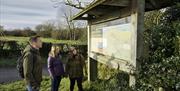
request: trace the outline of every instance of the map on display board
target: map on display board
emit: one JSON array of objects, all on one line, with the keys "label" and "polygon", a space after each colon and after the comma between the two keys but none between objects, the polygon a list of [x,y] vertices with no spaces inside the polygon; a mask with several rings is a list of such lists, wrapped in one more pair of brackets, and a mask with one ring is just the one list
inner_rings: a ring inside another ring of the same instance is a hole
[{"label": "map on display board", "polygon": [[94,52],[99,53],[105,55],[112,56],[110,57],[117,58],[123,60],[131,60],[131,24],[129,23],[124,23],[126,24],[121,24],[108,26],[104,25],[99,27],[94,28],[94,29],[91,33],[92,37],[91,38],[91,51]]}]

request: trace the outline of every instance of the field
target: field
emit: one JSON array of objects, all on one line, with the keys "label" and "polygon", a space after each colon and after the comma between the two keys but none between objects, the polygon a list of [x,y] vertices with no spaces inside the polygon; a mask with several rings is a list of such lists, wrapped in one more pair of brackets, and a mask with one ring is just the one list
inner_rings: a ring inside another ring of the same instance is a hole
[{"label": "field", "polygon": [[[48,43],[60,43],[64,44],[77,45],[86,45],[86,43],[81,42],[83,41],[73,40],[58,40],[50,38],[42,38],[42,41]],[[11,36],[7,36],[5,37],[0,37],[0,40],[13,41],[17,41],[21,43],[26,42],[28,41],[29,37],[15,37]]]},{"label": "field", "polygon": [[[87,44],[77,40],[58,40],[50,38],[42,38],[42,41],[46,43],[56,43],[61,44],[76,45],[85,45]],[[1,55],[0,60],[0,67],[12,67],[16,66],[16,61],[18,57],[18,56],[9,57],[5,56],[2,57]],[[29,38],[30,37],[17,37],[11,36],[7,36],[5,37],[0,37],[0,40],[11,41],[16,41],[18,45],[24,45],[22,46],[26,45]],[[10,48],[5,45],[4,49],[8,49]],[[47,57],[43,57],[43,60],[47,60]]]},{"label": "field", "polygon": [[[13,82],[9,84],[0,84],[0,91],[25,91],[25,86],[24,81],[15,81],[17,82]],[[47,77],[43,77],[43,81],[41,85],[41,90],[39,91],[50,91],[51,83],[51,82],[50,78],[46,76]],[[69,79],[67,78],[63,78],[61,81],[61,82],[60,86],[59,91],[69,91]],[[87,86],[85,87],[87,87],[88,84],[87,81],[82,84]],[[77,91],[77,86],[75,86],[75,91]]]},{"label": "field", "polygon": [[[132,91],[131,89],[127,87],[128,85],[128,76],[122,72],[112,69],[104,65],[99,64],[98,67],[99,71],[98,72],[98,78],[95,82],[91,82],[87,81],[87,76],[86,74],[83,81],[83,85],[84,91]],[[0,84],[0,91],[25,91],[25,85],[23,80],[18,81],[4,84]],[[39,91],[50,91],[51,85],[51,80],[49,76],[44,76],[41,85],[41,90]],[[69,91],[69,84],[70,86],[69,78],[65,77],[61,80],[59,91]],[[77,84],[75,86],[75,90],[73,91],[78,91]]]}]

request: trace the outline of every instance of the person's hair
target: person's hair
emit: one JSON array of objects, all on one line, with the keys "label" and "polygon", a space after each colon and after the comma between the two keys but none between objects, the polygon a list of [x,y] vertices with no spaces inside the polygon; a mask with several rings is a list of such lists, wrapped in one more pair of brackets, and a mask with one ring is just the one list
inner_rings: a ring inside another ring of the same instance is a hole
[{"label": "person's hair", "polygon": [[38,38],[40,38],[40,36],[36,35],[38,36],[31,36],[29,39],[29,43],[37,42]]},{"label": "person's hair", "polygon": [[[52,45],[51,49],[49,53],[49,56],[54,57],[58,56],[58,54],[56,54],[57,48],[58,50],[58,47],[60,52],[60,47],[57,45]],[[54,51],[53,49],[54,47]]]}]

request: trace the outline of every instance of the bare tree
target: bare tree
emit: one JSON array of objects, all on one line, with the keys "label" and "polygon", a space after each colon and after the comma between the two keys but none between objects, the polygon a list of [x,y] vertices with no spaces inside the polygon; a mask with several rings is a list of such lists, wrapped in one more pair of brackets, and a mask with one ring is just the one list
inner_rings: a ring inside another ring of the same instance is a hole
[{"label": "bare tree", "polygon": [[[64,4],[76,8],[76,9],[84,9],[85,8],[84,6],[86,6],[86,4],[89,4],[90,3],[98,0],[50,0],[56,4],[54,4],[54,7],[58,7],[60,4]],[[85,5],[83,6],[83,5]]]},{"label": "bare tree", "polygon": [[77,4],[72,4],[74,3],[70,0],[66,0],[65,4],[76,8],[79,9],[84,9],[84,7],[82,7],[82,2],[81,2],[78,0],[76,0]]},{"label": "bare tree", "polygon": [[3,38],[1,39],[5,38],[4,29],[4,27],[0,25],[0,36]]},{"label": "bare tree", "polygon": [[83,7],[87,6],[85,5],[91,2],[95,1],[97,0],[52,0],[50,1],[54,2],[54,7],[56,8],[60,6],[60,4],[63,4],[67,6],[67,8],[65,9],[69,8],[71,9],[67,10],[62,9],[64,10],[60,10],[62,11],[61,13],[61,15],[63,11],[63,16],[67,24],[68,29],[70,33],[68,34],[70,35],[67,34],[71,40],[76,40],[76,32],[75,25],[75,21],[70,21],[71,17],[72,17],[74,12],[73,12],[75,7],[75,9],[83,9],[85,8]]},{"label": "bare tree", "polygon": [[64,12],[64,17],[66,21],[68,28],[70,32],[70,37],[69,35],[70,39],[72,39],[72,32],[71,25],[69,21],[69,15],[68,17],[67,13]]},{"label": "bare tree", "polygon": [[74,21],[70,21],[70,20],[73,15],[73,14],[71,7],[68,11],[70,12],[64,11],[63,13],[63,17],[64,17],[67,24],[68,29],[70,33],[70,35],[69,36],[71,40],[76,40],[76,36],[75,31],[76,30],[75,27],[75,22]]}]

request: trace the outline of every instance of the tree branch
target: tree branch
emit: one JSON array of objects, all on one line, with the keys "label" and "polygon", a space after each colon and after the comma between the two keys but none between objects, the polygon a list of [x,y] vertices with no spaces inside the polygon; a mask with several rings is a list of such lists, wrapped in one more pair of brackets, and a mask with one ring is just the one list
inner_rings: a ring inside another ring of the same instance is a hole
[{"label": "tree branch", "polygon": [[79,3],[78,4],[74,4],[71,2],[69,1],[71,0],[66,0],[65,5],[71,6],[78,9],[83,9],[85,8],[81,6],[81,2],[79,0],[75,0]]}]

